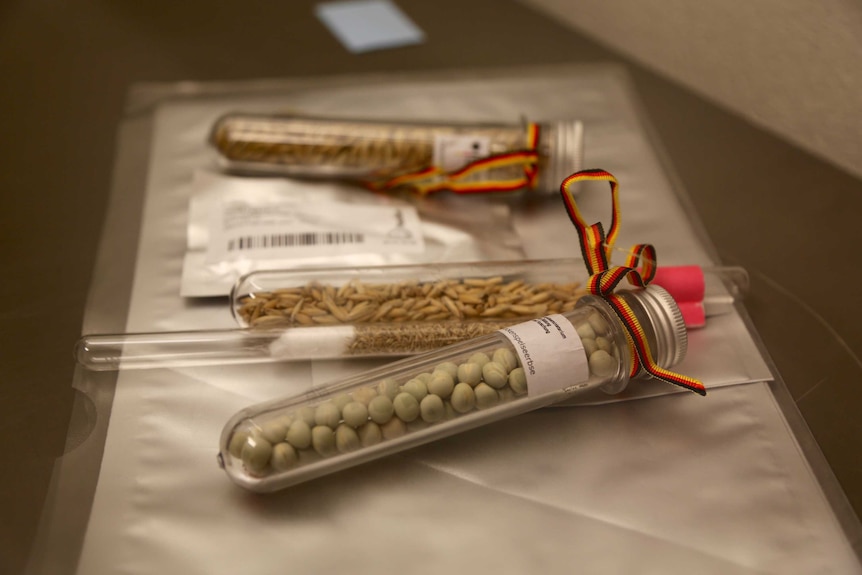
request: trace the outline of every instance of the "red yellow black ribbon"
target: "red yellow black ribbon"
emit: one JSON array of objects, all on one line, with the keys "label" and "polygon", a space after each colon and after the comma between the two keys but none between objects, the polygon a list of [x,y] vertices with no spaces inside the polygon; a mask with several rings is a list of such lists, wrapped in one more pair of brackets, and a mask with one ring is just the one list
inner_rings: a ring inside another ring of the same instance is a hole
[{"label": "red yellow black ribbon", "polygon": [[[537,152],[539,137],[539,125],[530,122],[527,126],[527,147],[523,150],[498,154],[478,159],[452,172],[445,172],[441,167],[433,166],[411,173],[401,175],[382,182],[366,182],[367,187],[376,191],[386,191],[402,187],[410,188],[422,195],[445,190],[457,193],[477,193],[513,191],[523,188],[534,188],[538,177],[539,156]],[[491,174],[497,169],[519,166],[523,168],[523,176],[506,179],[481,179],[471,180],[470,177],[481,172],[487,172]]]},{"label": "red yellow black ribbon", "polygon": [[[621,320],[626,329],[632,360],[630,377],[644,371],[654,378],[676,385],[702,395],[707,394],[703,384],[698,380],[672,372],[657,365],[653,358],[645,332],[629,305],[613,291],[625,277],[634,287],[646,287],[655,275],[656,257],[655,249],[650,244],[638,244],[631,248],[624,266],[610,266],[611,254],[619,231],[620,215],[618,196],[619,184],[614,176],[603,170],[584,170],[571,175],[562,182],[560,189],[567,212],[579,235],[581,249],[590,278],[587,285],[587,291],[606,300]],[[607,181],[610,185],[612,200],[612,217],[607,234],[601,222],[588,225],[584,220],[577,206],[571,188],[576,183],[583,181]]]}]

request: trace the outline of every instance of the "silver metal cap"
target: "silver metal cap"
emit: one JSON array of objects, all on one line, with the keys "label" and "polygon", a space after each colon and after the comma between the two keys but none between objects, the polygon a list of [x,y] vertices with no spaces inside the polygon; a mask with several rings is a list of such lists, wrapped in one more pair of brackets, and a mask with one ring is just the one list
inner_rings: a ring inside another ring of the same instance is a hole
[{"label": "silver metal cap", "polygon": [[549,157],[545,169],[540,174],[539,190],[548,193],[556,193],[565,178],[582,169],[584,152],[583,147],[583,124],[578,121],[562,121],[549,124],[545,134],[540,133],[540,148],[546,149]]},{"label": "silver metal cap", "polygon": [[658,365],[665,368],[671,367],[682,361],[686,355],[688,346],[687,331],[681,311],[672,296],[662,287],[655,285],[651,285],[643,289],[631,293],[643,307],[650,319],[655,331],[656,349],[652,350],[653,358]]},{"label": "silver metal cap", "polygon": [[657,285],[650,285],[640,292],[640,298],[656,328],[656,338],[659,349],[654,351],[656,363],[665,368],[674,366],[683,360],[688,352],[688,334],[682,314],[676,302],[667,290]]}]

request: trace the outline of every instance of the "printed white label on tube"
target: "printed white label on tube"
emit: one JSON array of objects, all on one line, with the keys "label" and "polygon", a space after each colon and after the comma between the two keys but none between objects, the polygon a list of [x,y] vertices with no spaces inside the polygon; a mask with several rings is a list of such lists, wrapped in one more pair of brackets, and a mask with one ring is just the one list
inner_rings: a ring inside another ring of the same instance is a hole
[{"label": "printed white label on tube", "polygon": [[433,164],[447,172],[455,171],[476,160],[490,155],[490,141],[487,137],[472,135],[440,134],[435,135],[432,160]]},{"label": "printed white label on tube", "polygon": [[554,314],[498,330],[509,339],[515,348],[525,372],[530,397],[553,391],[575,389],[589,379],[589,370],[583,344],[574,327],[564,315]]}]

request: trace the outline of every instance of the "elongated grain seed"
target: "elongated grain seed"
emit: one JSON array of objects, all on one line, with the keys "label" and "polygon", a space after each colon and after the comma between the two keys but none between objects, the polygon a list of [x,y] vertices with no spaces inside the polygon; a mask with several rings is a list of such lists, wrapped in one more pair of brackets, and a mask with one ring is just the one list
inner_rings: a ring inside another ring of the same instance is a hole
[{"label": "elongated grain seed", "polygon": [[490,308],[480,314],[484,317],[492,317],[501,315],[505,312],[509,310],[511,306],[507,305],[497,305]]},{"label": "elongated grain seed", "polygon": [[323,303],[326,307],[332,314],[336,318],[341,322],[345,323],[349,322],[349,318],[348,313],[337,305],[336,304],[331,297],[327,294],[324,298]]},{"label": "elongated grain seed", "polygon": [[503,318],[510,319],[538,317],[544,314],[570,310],[583,294],[578,292],[579,284],[527,283],[521,278],[507,281],[501,276],[490,278],[467,278],[460,280],[452,279],[422,283],[415,281],[384,284],[366,284],[354,278],[339,287],[312,282],[306,286],[259,292],[238,298],[238,316],[250,326],[263,328],[267,327],[377,323],[397,322],[407,320],[422,322],[442,322],[476,318]]}]

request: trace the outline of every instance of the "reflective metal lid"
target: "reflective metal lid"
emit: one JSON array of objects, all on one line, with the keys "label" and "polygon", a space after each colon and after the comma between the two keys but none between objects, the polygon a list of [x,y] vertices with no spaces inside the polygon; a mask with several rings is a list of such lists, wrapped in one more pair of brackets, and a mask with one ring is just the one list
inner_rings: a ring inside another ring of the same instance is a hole
[{"label": "reflective metal lid", "polygon": [[686,355],[688,346],[687,331],[682,313],[672,296],[662,287],[655,285],[649,285],[645,289],[629,292],[642,306],[647,314],[653,326],[656,339],[656,349],[651,350],[655,361],[659,366],[666,368],[672,367],[682,361]]}]

